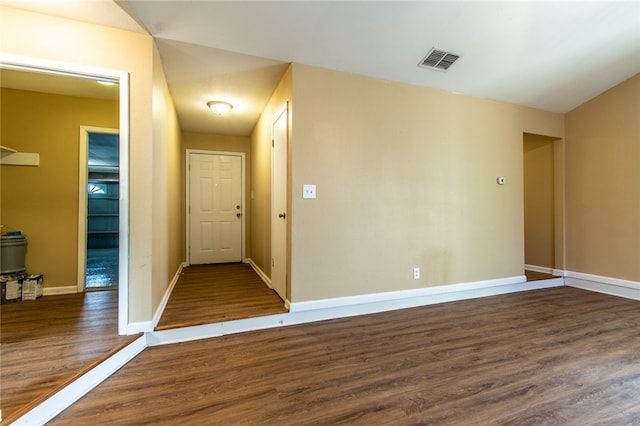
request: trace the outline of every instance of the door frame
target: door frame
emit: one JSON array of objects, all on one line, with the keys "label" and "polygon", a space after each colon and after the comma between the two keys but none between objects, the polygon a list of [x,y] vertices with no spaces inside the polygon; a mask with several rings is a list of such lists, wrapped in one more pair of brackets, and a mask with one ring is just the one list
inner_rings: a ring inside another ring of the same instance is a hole
[{"label": "door frame", "polygon": [[218,151],[191,149],[186,149],[185,176],[186,185],[185,208],[186,250],[186,264],[191,265],[190,252],[190,154],[197,154],[213,155],[226,156],[235,156],[241,158],[241,198],[243,201],[243,206],[241,220],[241,256],[242,262],[247,262],[245,251],[246,246],[245,242],[246,238],[246,218],[248,209],[246,197],[246,154],[243,152]]},{"label": "door frame", "polygon": [[119,84],[119,112],[120,134],[120,194],[119,207],[120,211],[119,226],[119,276],[118,299],[118,334],[126,336],[129,322],[129,171],[130,105],[129,99],[130,87],[129,73],[125,71],[96,67],[84,64],[68,63],[40,58],[24,56],[0,52],[0,68],[68,76],[94,80],[110,81]]}]

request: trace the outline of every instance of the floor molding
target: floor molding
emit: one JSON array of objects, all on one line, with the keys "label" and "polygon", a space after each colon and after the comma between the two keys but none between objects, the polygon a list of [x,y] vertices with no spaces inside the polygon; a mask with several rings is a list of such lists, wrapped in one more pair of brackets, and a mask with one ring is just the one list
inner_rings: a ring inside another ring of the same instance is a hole
[{"label": "floor molding", "polygon": [[391,302],[399,306],[410,307],[431,304],[431,300],[439,300],[450,301],[459,300],[487,295],[501,294],[512,285],[517,285],[518,290],[527,284],[525,275],[497,279],[421,288],[342,297],[303,302],[297,302],[291,303],[290,311],[295,312],[340,307],[350,306],[356,309],[363,305],[381,302],[387,304]]},{"label": "floor molding", "polygon": [[549,267],[545,267],[525,264],[525,269],[531,271],[550,274],[558,276],[565,276],[566,272],[566,271]]},{"label": "floor molding", "polygon": [[435,287],[330,299],[308,302],[291,303],[289,313],[253,318],[153,332],[148,334],[148,345],[153,346],[176,343],[263,329],[308,323],[318,321],[369,314],[447,302],[524,291],[563,286],[564,282],[562,278],[527,282],[525,276],[516,276],[502,279]]},{"label": "floor molding", "polygon": [[272,288],[270,279],[258,266],[251,258],[246,258],[248,259],[245,259],[244,263],[248,263],[254,270],[261,279],[266,283],[269,288]]},{"label": "floor molding", "polygon": [[49,398],[16,420],[12,425],[17,426],[25,426],[44,425],[105,380],[139,354],[148,346],[146,336],[142,336],[107,359]]},{"label": "floor molding", "polygon": [[569,286],[597,292],[636,300],[640,300],[640,282],[609,277],[576,272],[572,271],[566,271],[565,282]]},{"label": "floor molding", "polygon": [[[170,298],[170,296],[176,285],[183,270],[188,265],[185,261],[179,265],[178,269],[175,274],[166,290],[164,295],[152,319],[152,329],[156,327],[163,313]],[[147,331],[153,331],[151,330],[144,330]]]},{"label": "floor molding", "polygon": [[45,285],[43,289],[43,296],[62,295],[71,294],[75,294],[79,292],[77,286],[50,287],[48,287]]}]

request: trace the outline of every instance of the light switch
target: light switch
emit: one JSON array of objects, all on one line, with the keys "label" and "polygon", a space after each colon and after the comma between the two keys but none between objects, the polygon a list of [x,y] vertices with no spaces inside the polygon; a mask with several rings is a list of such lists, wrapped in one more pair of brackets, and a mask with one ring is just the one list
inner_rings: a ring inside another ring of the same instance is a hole
[{"label": "light switch", "polygon": [[303,187],[303,198],[308,199],[315,199],[316,197],[316,185],[304,184]]}]

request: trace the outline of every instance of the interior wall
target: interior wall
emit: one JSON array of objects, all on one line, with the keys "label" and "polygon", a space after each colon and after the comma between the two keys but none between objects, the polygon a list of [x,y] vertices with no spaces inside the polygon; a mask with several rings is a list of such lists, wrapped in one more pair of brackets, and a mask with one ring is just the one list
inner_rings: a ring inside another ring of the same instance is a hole
[{"label": "interior wall", "polygon": [[523,139],[524,171],[524,214],[525,236],[525,264],[548,268],[555,268],[555,173],[554,138],[524,133]]},{"label": "interior wall", "polygon": [[180,229],[183,218],[180,202],[180,130],[177,114],[169,90],[158,51],[154,46],[153,57],[153,163],[153,202],[152,219],[155,231],[152,235],[153,245],[152,310],[156,312],[171,282],[184,258],[181,255]]},{"label": "interior wall", "polygon": [[[277,114],[287,102],[288,108],[289,176],[291,176],[292,137],[293,133],[292,121],[293,111],[292,88],[292,67],[290,66],[284,74],[259,119],[251,135],[251,151],[252,155],[251,168],[251,185],[253,196],[251,200],[251,259],[267,276],[271,277],[271,152],[272,126]],[[288,225],[289,229],[288,236],[291,241],[291,227],[293,218],[289,215]],[[287,283],[289,295],[290,280],[288,276]],[[289,265],[291,261],[291,253],[288,253]],[[289,195],[292,190],[289,186]],[[287,209],[291,212],[291,206]]]},{"label": "interior wall", "polygon": [[186,212],[186,150],[190,149],[195,150],[217,151],[245,153],[245,168],[244,173],[246,194],[245,192],[244,213],[245,217],[250,219],[245,221],[245,233],[244,237],[245,247],[245,256],[251,258],[251,219],[252,215],[251,206],[251,162],[252,162],[250,137],[244,136],[222,135],[188,132],[182,132],[181,138],[180,163],[180,174],[179,181],[181,194],[180,205],[184,218],[181,222],[180,232],[181,252],[182,259],[186,259],[186,244],[187,240],[186,231],[186,223],[187,219]]},{"label": "interior wall", "polygon": [[[522,134],[526,132],[563,137],[562,115],[435,90],[294,64],[293,68],[294,130],[292,180],[292,240],[291,289],[293,302],[521,276],[524,264],[523,161]],[[302,184],[317,184],[317,200],[302,199]],[[421,267],[421,279],[413,280],[413,267]],[[498,176],[507,177],[506,186],[495,183]]]},{"label": "interior wall", "polygon": [[1,232],[6,232],[8,227],[21,231],[27,238],[27,250],[25,262],[28,273],[44,274],[46,288],[77,286],[78,254],[78,233],[79,135],[81,125],[112,128],[119,128],[119,101],[92,99],[3,88],[1,92],[0,139],[4,145],[23,152],[31,152],[40,154],[40,167],[0,165],[1,198],[0,203],[0,220],[4,226]]},{"label": "interior wall", "polygon": [[634,281],[640,281],[640,160],[640,73],[566,114],[566,141],[567,269],[571,271]]},{"label": "interior wall", "polygon": [[[129,73],[130,91],[130,154],[129,197],[130,201],[129,248],[129,322],[150,321],[153,314],[151,290],[153,258],[152,250],[154,225],[149,219],[154,191],[152,156],[153,148],[152,105],[152,73],[153,41],[150,35],[136,33],[0,6],[0,38],[3,52],[54,61],[125,71]],[[158,229],[167,229],[164,225]]]}]

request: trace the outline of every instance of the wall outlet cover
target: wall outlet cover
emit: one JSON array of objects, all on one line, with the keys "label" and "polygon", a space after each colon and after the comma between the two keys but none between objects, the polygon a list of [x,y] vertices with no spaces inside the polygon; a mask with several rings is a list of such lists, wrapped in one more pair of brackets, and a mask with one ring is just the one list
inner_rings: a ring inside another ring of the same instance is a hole
[{"label": "wall outlet cover", "polygon": [[315,199],[316,197],[316,185],[307,184],[303,184],[303,198],[308,199]]}]

